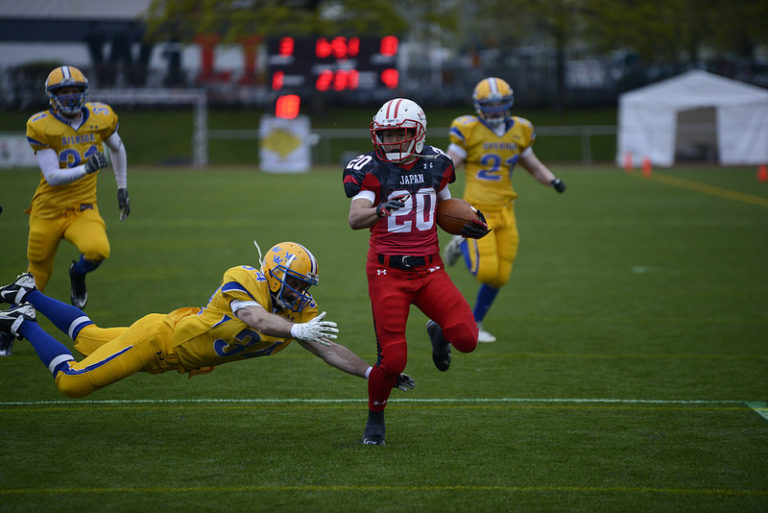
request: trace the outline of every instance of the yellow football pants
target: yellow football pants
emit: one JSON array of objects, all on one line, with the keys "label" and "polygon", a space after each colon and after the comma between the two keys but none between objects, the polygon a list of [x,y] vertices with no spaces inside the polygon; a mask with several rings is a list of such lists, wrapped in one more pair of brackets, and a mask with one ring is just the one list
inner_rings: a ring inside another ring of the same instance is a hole
[{"label": "yellow football pants", "polygon": [[167,314],[150,314],[143,317],[127,328],[100,328],[94,325],[85,326],[78,335],[75,344],[75,349],[89,356],[78,362],[71,361],[68,368],[56,374],[55,384],[62,393],[70,397],[79,398],[140,371],[155,373],[178,369],[178,362],[172,353],[174,323]]},{"label": "yellow football pants", "polygon": [[511,202],[501,210],[490,210],[480,209],[486,217],[488,224],[492,229],[489,234],[480,239],[466,239],[469,257],[469,268],[479,282],[486,284],[498,289],[502,287],[509,279],[517,253],[519,244],[519,236],[514,209],[514,203]]},{"label": "yellow football pants", "polygon": [[27,254],[29,265],[28,271],[33,275],[38,289],[43,292],[53,272],[56,253],[61,240],[65,239],[72,243],[84,256],[87,260],[100,262],[110,256],[110,247],[106,232],[105,223],[99,213],[95,204],[92,208],[81,211],[74,209],[67,210],[63,216],[51,219],[30,215]]}]

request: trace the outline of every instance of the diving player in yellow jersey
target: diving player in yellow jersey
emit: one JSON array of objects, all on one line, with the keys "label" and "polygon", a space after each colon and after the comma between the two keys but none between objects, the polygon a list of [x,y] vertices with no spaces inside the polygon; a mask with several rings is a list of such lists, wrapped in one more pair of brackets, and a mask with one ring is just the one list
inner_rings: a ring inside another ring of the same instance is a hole
[{"label": "diving player in yellow jersey", "polygon": [[513,169],[518,162],[541,183],[552,187],[560,194],[567,188],[536,156],[532,148],[535,138],[535,131],[529,120],[509,114],[513,103],[513,91],[507,82],[499,78],[491,77],[480,81],[474,89],[473,100],[477,114],[458,117],[452,123],[449,134],[450,144],[448,151],[456,169],[465,164],[466,181],[463,198],[485,214],[491,232],[481,239],[466,239],[456,235],[444,250],[444,262],[453,266],[462,254],[469,270],[481,284],[473,312],[479,327],[478,342],[493,342],[497,339],[483,328],[482,322],[501,288],[508,280],[517,254],[519,238],[513,203],[518,196],[512,185]]},{"label": "diving player in yellow jersey", "polygon": [[[118,118],[108,104],[87,102],[88,81],[84,74],[75,66],[60,66],[50,72],[45,83],[45,89],[51,108],[33,115],[27,121],[26,136],[35,154],[42,176],[33,197],[30,209],[29,232],[27,248],[28,270],[34,277],[39,290],[44,291],[52,273],[57,249],[62,238],[76,245],[82,256],[70,265],[71,303],[83,309],[87,301],[85,275],[98,267],[111,253],[104,222],[97,207],[96,187],[98,170],[109,165],[102,149],[105,143],[110,149],[118,189],[117,195],[122,221],[131,212],[127,187],[127,158],[123,143],[117,132]],[[0,334],[0,356],[10,356],[13,338]]]},{"label": "diving player in yellow jersey", "polygon": [[[0,289],[0,300],[19,305],[0,313],[0,329],[30,341],[42,362],[53,375],[56,386],[66,396],[79,398],[140,371],[159,373],[174,370],[192,375],[212,371],[214,366],[254,357],[268,356],[283,350],[295,339],[303,347],[336,368],[367,379],[372,368],[346,347],[334,342],[339,331],[335,322],[324,321],[325,311],[318,316],[318,308],[308,288],[318,283],[318,264],[312,253],[302,245],[292,242],[283,242],[272,246],[261,263],[261,268],[238,266],[227,270],[220,285],[203,308],[190,307],[177,309],[167,314],[148,314],[128,327],[99,328],[80,309],[41,294],[30,273],[20,274],[14,282]],[[78,363],[67,348],[45,332],[36,321],[36,312],[42,313],[73,340],[76,349],[87,356]],[[403,390],[412,389],[415,383],[408,375],[399,374],[396,385]]]}]

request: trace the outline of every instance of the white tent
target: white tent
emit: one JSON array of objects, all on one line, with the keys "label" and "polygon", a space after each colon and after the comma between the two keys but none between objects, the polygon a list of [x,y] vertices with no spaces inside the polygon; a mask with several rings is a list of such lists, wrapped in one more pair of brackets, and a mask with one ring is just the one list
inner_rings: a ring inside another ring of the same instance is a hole
[{"label": "white tent", "polygon": [[681,159],[687,156],[709,160],[716,158],[722,165],[747,165],[768,163],[768,90],[699,70],[695,70],[621,95],[619,101],[619,120],[616,163],[625,165],[630,155],[634,166],[639,166],[646,157],[655,165],[672,166],[676,156]]}]

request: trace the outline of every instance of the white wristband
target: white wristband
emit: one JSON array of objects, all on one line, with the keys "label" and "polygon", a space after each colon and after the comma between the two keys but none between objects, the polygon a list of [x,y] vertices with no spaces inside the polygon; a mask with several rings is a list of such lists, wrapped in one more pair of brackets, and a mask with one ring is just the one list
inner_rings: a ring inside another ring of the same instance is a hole
[{"label": "white wristband", "polygon": [[373,368],[372,366],[369,366],[365,372],[365,379],[368,379],[371,372]]}]

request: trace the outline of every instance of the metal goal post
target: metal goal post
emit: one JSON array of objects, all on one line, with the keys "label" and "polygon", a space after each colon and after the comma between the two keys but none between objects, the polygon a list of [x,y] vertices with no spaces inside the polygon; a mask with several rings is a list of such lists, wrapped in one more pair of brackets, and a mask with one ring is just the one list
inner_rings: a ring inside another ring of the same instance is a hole
[{"label": "metal goal post", "polygon": [[128,89],[99,89],[93,91],[88,95],[96,101],[100,101],[112,105],[192,105],[193,111],[192,162],[192,166],[203,168],[208,165],[207,98],[205,89],[182,89],[150,88]]}]

